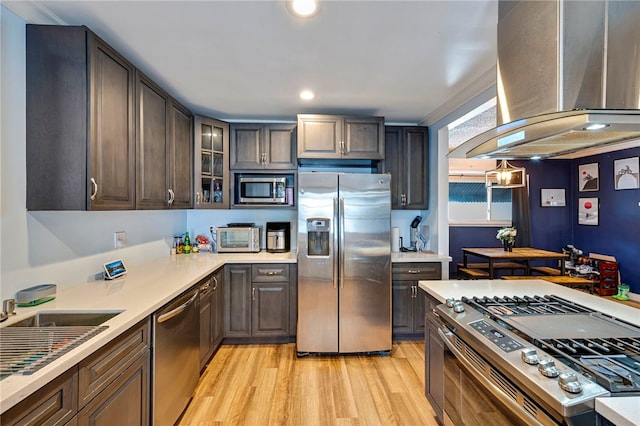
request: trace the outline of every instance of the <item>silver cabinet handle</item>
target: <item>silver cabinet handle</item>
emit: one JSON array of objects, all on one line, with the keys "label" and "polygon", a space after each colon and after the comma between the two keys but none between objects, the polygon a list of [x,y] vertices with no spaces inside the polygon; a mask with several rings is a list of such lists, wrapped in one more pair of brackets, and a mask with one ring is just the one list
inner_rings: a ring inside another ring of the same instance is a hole
[{"label": "silver cabinet handle", "polygon": [[407,198],[405,194],[401,194],[401,205],[406,206],[407,204]]},{"label": "silver cabinet handle", "polygon": [[421,273],[421,270],[408,270],[408,273],[413,274],[417,274]]},{"label": "silver cabinet handle", "polygon": [[218,286],[218,282],[216,277],[214,277],[216,276],[212,277],[215,284],[213,288],[213,291],[216,291]]},{"label": "silver cabinet handle", "polygon": [[252,300],[255,301],[256,299],[256,289],[254,286],[252,289]]},{"label": "silver cabinet handle", "polygon": [[92,200],[95,200],[98,192],[98,185],[94,178],[91,178],[91,182],[93,187],[93,190],[90,196],[91,201]]},{"label": "silver cabinet handle", "polygon": [[196,204],[200,204],[201,198],[200,192],[196,192]]},{"label": "silver cabinet handle", "polygon": [[172,205],[175,199],[174,191],[173,190],[169,188],[168,190],[169,194],[169,198],[168,203],[169,206]]}]

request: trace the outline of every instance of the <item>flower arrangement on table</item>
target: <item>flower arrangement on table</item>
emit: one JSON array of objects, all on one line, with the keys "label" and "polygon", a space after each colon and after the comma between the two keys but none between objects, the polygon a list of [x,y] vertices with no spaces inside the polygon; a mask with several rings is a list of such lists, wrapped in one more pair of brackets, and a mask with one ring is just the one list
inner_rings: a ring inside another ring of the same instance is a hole
[{"label": "flower arrangement on table", "polygon": [[515,241],[515,238],[517,234],[517,229],[514,227],[505,227],[498,230],[496,237],[498,239],[503,243],[505,250],[511,251],[512,248]]}]

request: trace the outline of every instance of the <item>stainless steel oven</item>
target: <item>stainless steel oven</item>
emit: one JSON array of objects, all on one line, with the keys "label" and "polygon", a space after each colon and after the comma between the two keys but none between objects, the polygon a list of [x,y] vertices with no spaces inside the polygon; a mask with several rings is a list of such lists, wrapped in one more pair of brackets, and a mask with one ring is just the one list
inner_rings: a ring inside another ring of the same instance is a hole
[{"label": "stainless steel oven", "polygon": [[549,425],[562,424],[553,418],[532,398],[490,364],[486,360],[452,332],[439,329],[440,335],[445,344],[444,369],[444,425],[472,425],[485,426],[489,424],[493,426],[523,426],[536,424]]},{"label": "stainless steel oven", "polygon": [[596,423],[595,398],[637,393],[639,384],[629,379],[639,369],[633,365],[639,360],[637,342],[640,337],[640,328],[554,296],[533,296],[521,298],[479,298],[455,300],[436,306],[433,312],[439,320],[438,333],[445,345],[444,378],[444,423],[454,425],[532,425],[592,425]]}]

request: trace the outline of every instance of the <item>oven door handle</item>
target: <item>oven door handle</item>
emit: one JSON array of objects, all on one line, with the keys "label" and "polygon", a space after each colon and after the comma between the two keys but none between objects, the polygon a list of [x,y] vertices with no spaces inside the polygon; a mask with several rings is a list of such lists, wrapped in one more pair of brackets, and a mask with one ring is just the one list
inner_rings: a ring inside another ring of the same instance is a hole
[{"label": "oven door handle", "polygon": [[498,387],[492,383],[480,372],[474,367],[471,363],[453,344],[450,339],[456,335],[451,332],[443,332],[441,328],[438,328],[438,333],[443,340],[446,346],[465,369],[471,374],[487,389],[491,391],[496,398],[511,409],[518,416],[529,423],[537,424],[541,421],[533,416],[532,416],[510,398]]}]

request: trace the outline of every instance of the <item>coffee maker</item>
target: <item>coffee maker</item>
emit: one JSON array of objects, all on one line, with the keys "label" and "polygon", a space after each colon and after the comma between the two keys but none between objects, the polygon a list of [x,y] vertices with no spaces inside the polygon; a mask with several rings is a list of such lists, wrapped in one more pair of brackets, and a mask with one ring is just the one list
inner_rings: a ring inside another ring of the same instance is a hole
[{"label": "coffee maker", "polygon": [[266,240],[267,252],[276,253],[290,252],[290,222],[266,222]]}]

